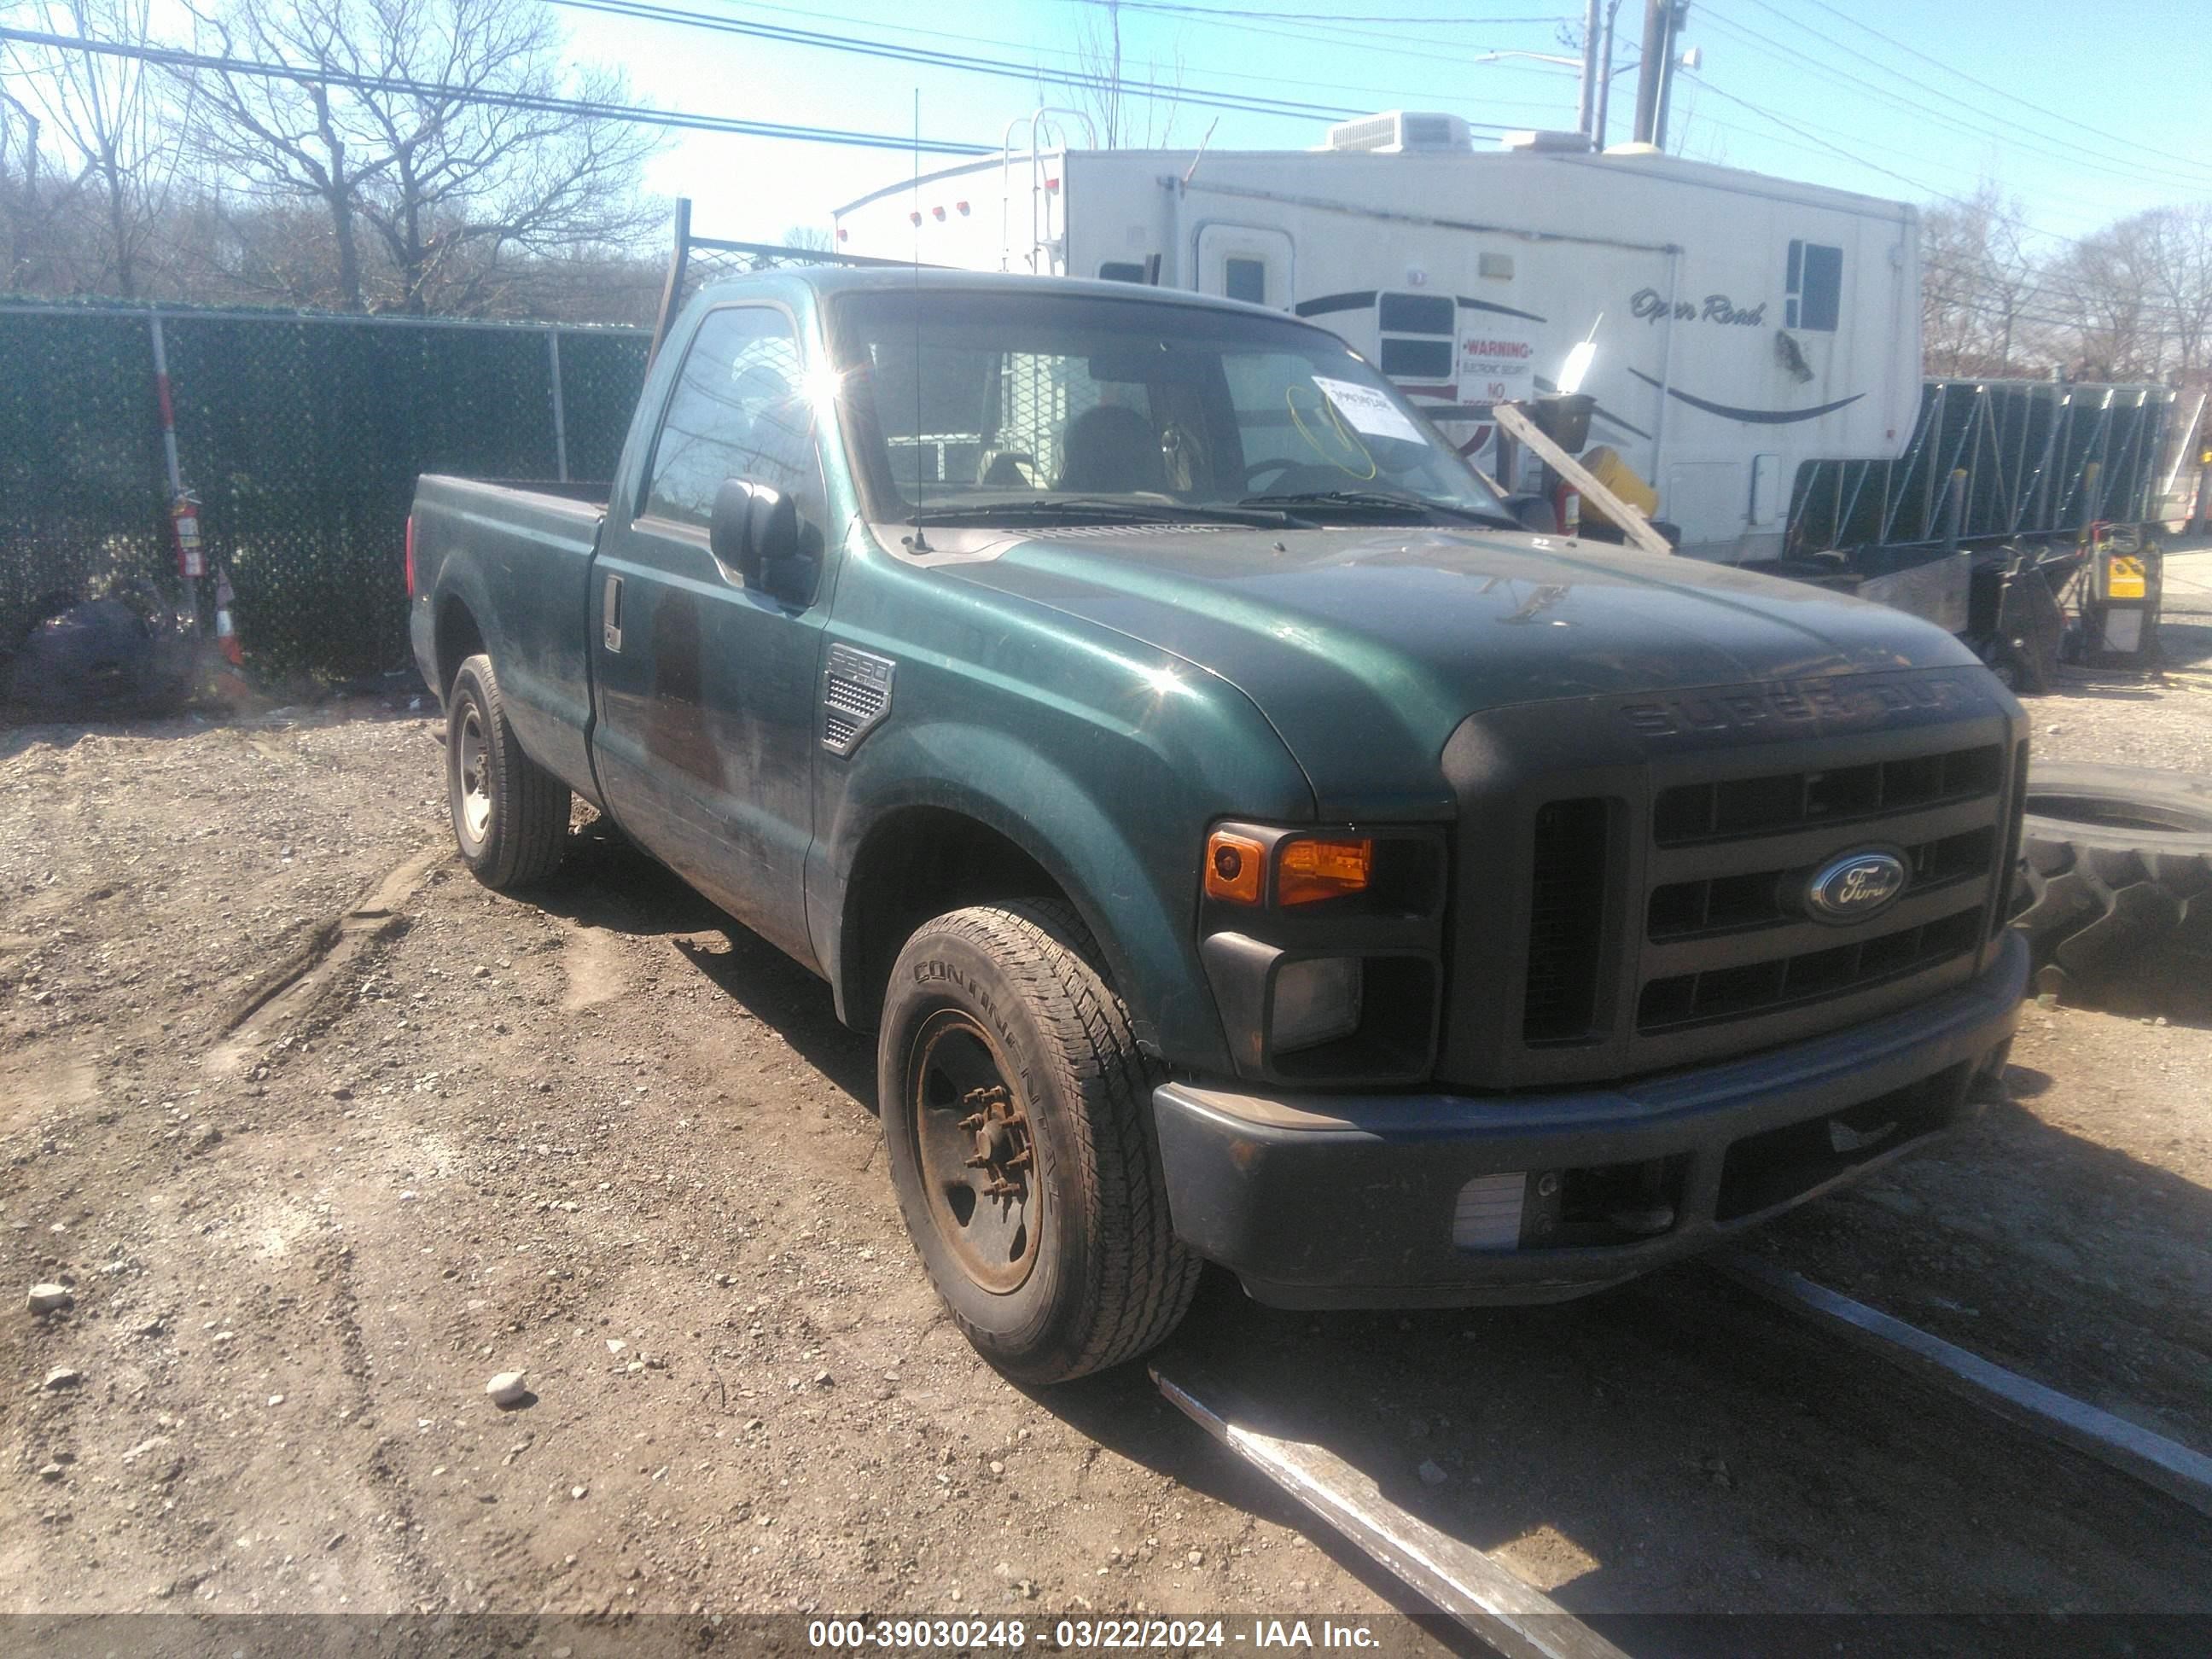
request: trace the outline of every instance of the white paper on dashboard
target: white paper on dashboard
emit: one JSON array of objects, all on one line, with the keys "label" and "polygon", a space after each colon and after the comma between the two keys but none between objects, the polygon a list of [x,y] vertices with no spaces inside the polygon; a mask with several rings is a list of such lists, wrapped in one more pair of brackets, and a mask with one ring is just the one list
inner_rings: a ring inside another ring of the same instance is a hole
[{"label": "white paper on dashboard", "polygon": [[1316,375],[1315,382],[1355,429],[1365,434],[1418,443],[1423,441],[1419,429],[1377,389],[1353,382]]}]

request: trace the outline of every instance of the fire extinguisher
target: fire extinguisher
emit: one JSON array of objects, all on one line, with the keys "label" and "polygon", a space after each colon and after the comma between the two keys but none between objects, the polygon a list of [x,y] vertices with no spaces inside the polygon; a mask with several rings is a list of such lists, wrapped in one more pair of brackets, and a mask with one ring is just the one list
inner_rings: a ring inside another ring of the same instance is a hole
[{"label": "fire extinguisher", "polygon": [[1562,482],[1554,493],[1554,515],[1560,534],[1570,538],[1578,537],[1582,495],[1573,485]]},{"label": "fire extinguisher", "polygon": [[198,497],[188,492],[179,495],[172,505],[171,514],[180,575],[189,581],[198,581],[206,573],[198,515],[200,504]]}]

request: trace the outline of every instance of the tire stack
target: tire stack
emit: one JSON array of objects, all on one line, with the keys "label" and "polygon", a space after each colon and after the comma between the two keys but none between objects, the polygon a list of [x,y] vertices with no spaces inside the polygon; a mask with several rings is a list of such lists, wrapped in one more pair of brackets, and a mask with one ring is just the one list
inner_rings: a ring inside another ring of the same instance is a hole
[{"label": "tire stack", "polygon": [[2024,841],[2024,878],[2031,902],[2015,919],[2033,948],[2039,992],[2091,995],[2171,975],[2178,963],[2190,981],[2212,976],[2212,782],[2183,773],[2096,764],[2037,763],[2029,778]]}]

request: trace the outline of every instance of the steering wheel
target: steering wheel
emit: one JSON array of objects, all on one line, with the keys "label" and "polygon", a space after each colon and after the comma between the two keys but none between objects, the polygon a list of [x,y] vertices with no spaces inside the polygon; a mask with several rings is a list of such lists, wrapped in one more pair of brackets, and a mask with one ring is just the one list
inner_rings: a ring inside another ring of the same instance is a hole
[{"label": "steering wheel", "polygon": [[1249,491],[1257,479],[1263,475],[1284,475],[1309,466],[1310,463],[1303,459],[1278,459],[1261,460],[1247,465],[1243,470],[1243,485]]}]

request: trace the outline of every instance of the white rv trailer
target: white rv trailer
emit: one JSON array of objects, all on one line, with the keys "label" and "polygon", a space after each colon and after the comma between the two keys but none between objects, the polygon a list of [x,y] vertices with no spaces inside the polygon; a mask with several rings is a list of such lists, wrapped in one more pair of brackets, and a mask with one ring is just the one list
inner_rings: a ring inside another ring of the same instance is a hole
[{"label": "white rv trailer", "polygon": [[1680,526],[1684,552],[1735,562],[1778,555],[1798,468],[1810,461],[1894,459],[1911,433],[1921,395],[1917,211],[1908,205],[1662,155],[1643,145],[1590,154],[1573,135],[1530,134],[1478,154],[1456,117],[1398,112],[1343,125],[1315,152],[1203,152],[1033,147],[904,180],[836,210],[839,252],[963,268],[1155,282],[1292,311],[1335,331],[1418,402],[1475,459],[1491,459],[1490,405],[1553,388],[1576,344],[1594,338],[1596,351],[1580,387],[1598,400],[1589,441],[1608,446],[1659,492],[1657,516]]}]

